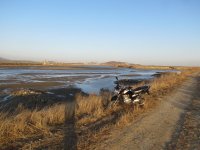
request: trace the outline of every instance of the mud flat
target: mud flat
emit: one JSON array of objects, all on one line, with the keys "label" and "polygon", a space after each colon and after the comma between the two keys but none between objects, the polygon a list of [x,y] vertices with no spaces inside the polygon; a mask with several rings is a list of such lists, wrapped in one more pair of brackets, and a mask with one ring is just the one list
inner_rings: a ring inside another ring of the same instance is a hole
[{"label": "mud flat", "polygon": [[5,67],[0,69],[0,76],[2,77],[0,80],[0,104],[2,109],[4,107],[12,109],[12,106],[16,106],[20,103],[29,108],[40,108],[58,103],[73,100],[77,94],[82,93],[82,94],[99,93],[100,89],[105,89],[113,91],[115,84],[115,75],[119,75],[119,83],[126,86],[130,86],[143,82],[148,84],[150,80],[156,77],[160,77],[162,75],[167,73],[165,72],[138,70],[136,70],[125,68],[120,69],[111,67],[101,66],[96,66],[66,67],[51,67],[47,66],[45,67],[17,67],[17,70],[14,66],[13,68]]},{"label": "mud flat", "polygon": [[65,88],[69,86],[75,88],[80,89],[84,92],[89,93],[98,93],[101,88],[105,88],[113,91],[114,86],[115,76],[118,76],[120,84],[130,85],[135,84],[142,81],[147,81],[155,77],[154,75],[160,76],[163,73],[159,73],[155,70],[136,70],[128,68],[119,68],[104,66],[73,66],[68,67],[60,66],[54,67],[56,66],[30,67],[16,67],[0,67],[0,98],[4,97],[11,92],[22,89],[29,88],[35,89],[44,90],[56,89]]},{"label": "mud flat", "polygon": [[[84,93],[80,87],[92,84],[89,82],[92,82],[93,86],[96,87],[98,83],[94,83],[98,80],[101,84],[101,80],[108,80],[110,85],[108,86],[113,86],[113,80],[109,81],[112,75],[116,73],[116,68],[103,66],[84,66],[66,67],[60,66],[62,67],[52,67],[48,66],[42,67],[22,67],[16,66],[18,67],[1,67],[0,70],[0,105],[1,109],[5,108],[5,110],[11,109],[11,111],[20,104],[21,104],[25,107],[33,109],[45,107],[57,103],[73,100],[76,94],[80,93]],[[95,89],[99,90],[104,84]]]}]

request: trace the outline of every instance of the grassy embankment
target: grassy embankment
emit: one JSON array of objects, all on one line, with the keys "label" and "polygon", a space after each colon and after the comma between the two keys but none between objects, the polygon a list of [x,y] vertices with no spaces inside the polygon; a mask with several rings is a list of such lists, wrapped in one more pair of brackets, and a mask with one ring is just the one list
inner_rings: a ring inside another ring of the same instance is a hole
[{"label": "grassy embankment", "polygon": [[[134,118],[134,117],[150,108],[153,108],[158,102],[160,97],[165,96],[176,87],[182,83],[191,74],[197,70],[192,69],[190,70],[186,70],[180,74],[176,74],[172,73],[170,74],[164,75],[159,78],[154,79],[151,84],[151,95],[145,96],[146,104],[144,108],[130,109],[125,110],[121,107],[116,107],[112,109],[105,109],[106,103],[105,98],[109,99],[111,95],[109,93],[105,93],[100,96],[93,95],[85,96],[78,94],[76,98],[77,105],[75,113],[76,125],[76,129],[81,128],[86,126],[110,115],[117,113],[121,114],[114,126],[117,127],[125,125],[131,122]],[[16,111],[11,114],[3,112],[0,113],[0,145],[4,145],[11,142],[19,140],[26,139],[39,136],[43,137],[52,135],[55,128],[64,126],[64,123],[67,116],[65,116],[66,108],[66,103],[61,104],[55,104],[57,105],[47,107],[41,110],[32,110],[26,109],[21,105],[16,106]],[[98,137],[98,133],[92,135]],[[92,139],[95,140],[95,138]]]}]

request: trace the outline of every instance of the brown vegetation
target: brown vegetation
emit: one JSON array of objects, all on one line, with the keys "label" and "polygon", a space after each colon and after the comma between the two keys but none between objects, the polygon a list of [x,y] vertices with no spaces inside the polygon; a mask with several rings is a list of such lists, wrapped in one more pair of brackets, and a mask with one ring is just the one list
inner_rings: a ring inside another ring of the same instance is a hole
[{"label": "brown vegetation", "polygon": [[[77,102],[75,114],[76,120],[76,128],[81,129],[88,126],[92,123],[94,123],[108,116],[117,114],[121,114],[118,118],[117,122],[114,126],[116,127],[125,125],[131,122],[134,118],[136,116],[141,113],[147,109],[154,107],[158,102],[159,98],[166,95],[185,80],[186,80],[188,75],[190,75],[197,70],[193,69],[182,72],[181,74],[174,73],[162,75],[161,77],[154,79],[151,83],[151,95],[145,96],[146,102],[146,106],[142,109],[138,108],[122,107],[118,106],[112,109],[106,109],[107,102],[110,98],[111,94],[107,92],[102,92],[101,96],[93,95],[86,96],[79,94],[76,97],[76,102]],[[0,146],[22,139],[26,139],[38,136],[44,137],[53,134],[56,128],[63,128],[66,117],[65,114],[66,110],[65,109],[67,104],[65,102],[61,104],[57,104],[38,110],[39,109],[30,110],[25,108],[21,105],[18,105],[17,109],[12,113],[0,112]],[[103,128],[94,136],[100,135]],[[89,143],[84,141],[84,145]],[[83,145],[80,147],[84,147]]]}]

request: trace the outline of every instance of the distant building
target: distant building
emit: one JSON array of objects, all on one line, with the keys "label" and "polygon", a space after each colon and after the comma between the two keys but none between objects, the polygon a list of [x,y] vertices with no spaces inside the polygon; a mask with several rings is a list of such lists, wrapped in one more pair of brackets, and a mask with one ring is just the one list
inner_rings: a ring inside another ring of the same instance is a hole
[{"label": "distant building", "polygon": [[49,65],[49,61],[45,60],[43,61],[43,65]]}]

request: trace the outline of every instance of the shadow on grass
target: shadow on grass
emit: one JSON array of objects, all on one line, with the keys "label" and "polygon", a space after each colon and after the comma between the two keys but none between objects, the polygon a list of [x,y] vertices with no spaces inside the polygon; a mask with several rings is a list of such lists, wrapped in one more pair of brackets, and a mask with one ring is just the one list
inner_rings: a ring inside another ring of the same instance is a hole
[{"label": "shadow on grass", "polygon": [[67,103],[66,102],[65,113],[65,120],[64,137],[64,149],[67,150],[76,150],[77,148],[77,139],[76,130],[75,113],[76,101],[74,100],[72,101],[71,101]]},{"label": "shadow on grass", "polygon": [[[81,89],[73,87],[69,87],[71,88],[63,88],[55,89],[48,91],[38,91],[38,94],[31,94],[21,95],[11,96],[8,100],[4,101],[0,101],[0,112],[4,112],[11,113],[16,111],[16,108],[20,107],[18,106],[23,106],[24,109],[35,110],[35,109],[40,110],[47,107],[52,106],[56,104],[68,102],[75,99],[76,94],[80,93],[84,94],[81,90]],[[32,91],[34,92],[38,90],[33,89]]]}]

